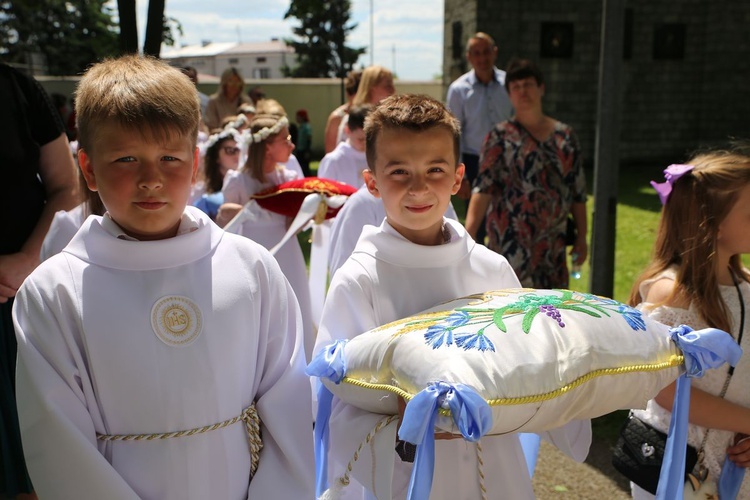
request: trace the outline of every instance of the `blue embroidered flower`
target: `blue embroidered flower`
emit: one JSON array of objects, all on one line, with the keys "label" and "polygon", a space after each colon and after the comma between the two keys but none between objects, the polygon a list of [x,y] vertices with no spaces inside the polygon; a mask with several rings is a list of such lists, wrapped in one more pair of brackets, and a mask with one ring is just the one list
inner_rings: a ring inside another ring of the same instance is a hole
[{"label": "blue embroidered flower", "polygon": [[453,344],[453,336],[452,329],[447,327],[444,325],[434,325],[429,327],[427,331],[424,335],[425,340],[434,350],[444,345],[448,346]]},{"label": "blue embroidered flower", "polygon": [[459,310],[461,311],[456,311],[450,314],[448,318],[444,321],[452,328],[456,328],[464,325],[468,323],[471,318],[468,312]]},{"label": "blue embroidered flower", "polygon": [[470,319],[470,315],[464,311],[455,311],[448,316],[444,321],[438,324],[430,326],[424,336],[427,343],[436,349],[444,345],[448,346],[453,344],[453,330],[458,327],[465,325]]},{"label": "blue embroidered flower", "polygon": [[585,293],[581,293],[585,300],[600,304],[601,305],[621,305],[621,303],[616,300],[609,298],[592,294]]},{"label": "blue embroidered flower", "polygon": [[457,334],[455,338],[456,345],[463,348],[465,350],[476,349],[480,351],[488,351],[494,352],[495,350],[493,343],[480,332],[468,334]]},{"label": "blue embroidered flower", "polygon": [[629,306],[623,305],[618,306],[618,313],[622,314],[625,320],[626,320],[633,330],[646,330],[646,325],[641,312]]}]

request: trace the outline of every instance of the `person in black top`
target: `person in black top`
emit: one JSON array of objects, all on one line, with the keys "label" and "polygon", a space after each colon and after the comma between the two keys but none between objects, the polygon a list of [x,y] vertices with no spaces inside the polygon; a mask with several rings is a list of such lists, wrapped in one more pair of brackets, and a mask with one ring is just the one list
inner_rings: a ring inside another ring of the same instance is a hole
[{"label": "person in black top", "polygon": [[16,340],[11,315],[13,299],[22,282],[39,263],[42,242],[55,212],[73,208],[77,203],[77,174],[61,118],[43,88],[32,78],[5,64],[0,63],[0,163],[0,178],[5,189],[0,197],[0,308],[0,465],[0,496],[20,497],[33,492],[24,463],[19,431],[15,397]]}]

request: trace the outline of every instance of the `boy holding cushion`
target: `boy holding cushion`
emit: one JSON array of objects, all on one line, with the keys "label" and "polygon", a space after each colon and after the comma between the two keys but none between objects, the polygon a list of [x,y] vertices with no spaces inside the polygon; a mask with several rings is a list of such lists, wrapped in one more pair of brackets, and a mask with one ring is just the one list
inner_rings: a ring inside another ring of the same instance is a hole
[{"label": "boy holding cushion", "polygon": [[130,56],[93,65],[79,82],[76,105],[80,142],[78,161],[89,188],[98,192],[107,211],[104,216],[90,216],[66,248],[37,268],[19,290],[13,311],[18,339],[17,396],[23,444],[32,481],[41,498],[171,499],[308,498],[313,494],[313,449],[309,421],[309,383],[304,373],[300,311],[293,292],[273,257],[255,242],[223,231],[196,207],[185,207],[197,172],[196,140],[200,118],[199,100],[194,86],[184,74],[156,59]]},{"label": "boy holding cushion", "polygon": [[[464,165],[459,163],[460,125],[441,103],[427,96],[401,95],[386,98],[369,114],[365,126],[367,163],[365,180],[368,190],[383,201],[387,217],[379,227],[366,226],[352,255],[334,275],[323,312],[315,352],[340,339],[350,339],[371,329],[411,315],[454,298],[496,289],[520,287],[515,273],[504,257],[476,244],[459,223],[443,216],[452,196],[459,190],[464,174]],[[383,416],[362,410],[334,398],[330,422],[329,484],[334,487],[348,464],[353,462],[352,481],[345,492],[354,493],[355,488],[365,488],[365,498],[405,498],[411,473],[410,446],[397,440],[398,419],[373,432]],[[434,476],[430,499],[534,498],[530,477],[517,434],[481,438],[479,445],[459,439],[439,439],[436,443]],[[550,433],[554,443],[575,459],[584,460],[591,438],[589,421],[577,421]],[[369,435],[370,439],[354,462],[355,451]],[[481,491],[479,471],[484,473],[485,494]]]}]

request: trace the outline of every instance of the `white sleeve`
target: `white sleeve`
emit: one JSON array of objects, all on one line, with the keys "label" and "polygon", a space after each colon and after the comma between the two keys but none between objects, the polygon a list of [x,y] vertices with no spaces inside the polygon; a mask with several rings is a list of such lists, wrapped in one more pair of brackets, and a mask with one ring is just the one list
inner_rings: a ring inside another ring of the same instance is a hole
[{"label": "white sleeve", "polygon": [[304,178],[305,176],[298,160],[294,154],[291,154],[288,161],[284,165],[287,169],[297,173],[299,178]]},{"label": "white sleeve", "polygon": [[447,93],[446,106],[448,109],[459,121],[463,125],[464,121],[463,108],[463,98],[460,87],[455,82],[450,85]]},{"label": "white sleeve", "polygon": [[592,439],[591,421],[587,419],[585,420],[574,420],[569,422],[563,426],[538,434],[545,440],[552,444],[565,454],[578,462],[583,462],[586,458],[588,454]]},{"label": "white sleeve", "polygon": [[338,213],[334,220],[331,230],[330,238],[329,269],[329,274],[332,278],[335,273],[346,261],[352,253],[360,236],[363,225],[359,222],[361,217],[358,217],[358,208],[354,206],[349,207],[345,204],[343,209]]},{"label": "white sleeve", "polygon": [[79,349],[78,322],[74,319],[75,299],[63,293],[62,285],[54,292],[47,293],[37,288],[33,278],[26,281],[18,293],[14,307],[14,319],[18,345],[17,384],[17,399],[20,425],[26,464],[35,489],[40,498],[77,499],[84,495],[91,498],[123,499],[138,499],[137,495],[106,459],[102,452],[104,446],[97,443],[94,417],[89,408],[97,408],[83,353]]},{"label": "white sleeve", "polygon": [[[335,218],[332,226],[330,238],[329,273],[332,278],[336,271],[343,265],[353,252],[365,225],[372,225],[379,226],[385,218],[381,200],[375,199],[371,200],[362,196],[357,192],[344,206]],[[383,214],[379,214],[379,210],[383,210]]]},{"label": "white sleeve", "polygon": [[248,498],[312,498],[314,494],[314,464],[311,390],[309,379],[304,373],[305,367],[301,313],[293,291],[273,258],[268,254],[264,262],[267,275],[260,274],[261,298],[263,305],[258,327],[261,338],[265,339],[265,349],[257,361],[261,379],[256,396],[256,406],[262,425],[261,432],[263,443],[258,469],[250,484]]},{"label": "white sleeve", "polygon": [[230,171],[225,175],[223,183],[222,192],[224,196],[224,203],[235,203],[243,205],[247,202],[249,196],[244,187],[242,176],[247,174],[235,171]]},{"label": "white sleeve", "polygon": [[330,152],[322,158],[319,165],[317,177],[322,178],[326,178],[330,179],[330,171],[329,173],[331,162]]},{"label": "white sleeve", "polygon": [[[334,278],[323,310],[315,353],[336,339],[350,339],[379,325],[373,309],[372,289],[367,285],[368,279],[360,272],[361,267],[358,262],[350,261]],[[355,452],[380,421],[387,417],[362,410],[346,403],[334,397],[330,421],[329,484],[333,485],[336,479],[342,476],[348,463],[353,461]],[[367,447],[374,452],[360,453],[351,473],[358,482],[373,491],[382,491],[386,483],[390,489],[396,455],[395,450],[397,420],[373,435]],[[382,485],[376,488],[373,483]]]},{"label": "white sleeve", "polygon": [[70,241],[76,233],[78,228],[67,211],[58,211],[53,218],[48,231],[43,241],[40,254],[40,261],[44,261],[61,252]]}]

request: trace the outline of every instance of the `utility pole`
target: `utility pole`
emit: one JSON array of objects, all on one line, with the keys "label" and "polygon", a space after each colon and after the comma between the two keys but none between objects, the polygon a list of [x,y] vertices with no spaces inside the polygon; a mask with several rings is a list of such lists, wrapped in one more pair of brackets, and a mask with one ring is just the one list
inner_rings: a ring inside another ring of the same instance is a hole
[{"label": "utility pole", "polygon": [[593,294],[612,297],[614,289],[614,269],[617,192],[619,168],[620,127],[621,115],[621,73],[623,53],[624,15],[624,0],[603,0],[599,77],[595,155],[594,193],[595,198],[592,229],[590,289]]},{"label": "utility pole", "polygon": [[374,65],[374,0],[370,0],[370,66]]}]

